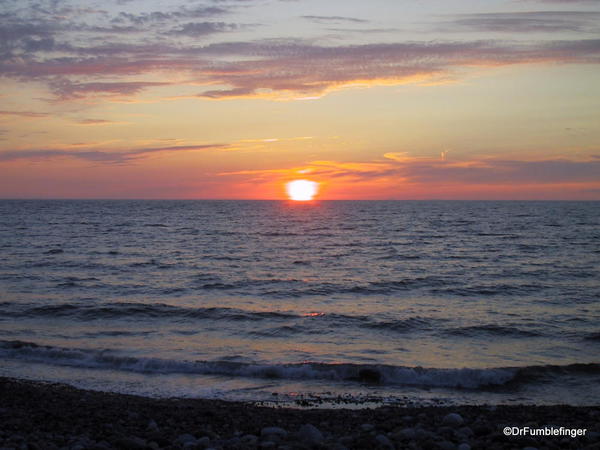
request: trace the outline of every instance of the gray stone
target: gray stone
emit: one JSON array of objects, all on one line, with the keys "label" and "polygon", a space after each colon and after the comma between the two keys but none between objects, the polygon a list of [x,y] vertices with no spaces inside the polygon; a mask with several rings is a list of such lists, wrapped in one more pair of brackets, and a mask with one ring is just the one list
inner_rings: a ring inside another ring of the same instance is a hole
[{"label": "gray stone", "polygon": [[529,447],[525,447],[521,450],[539,450],[535,447],[533,447],[527,446]]},{"label": "gray stone", "polygon": [[322,442],[324,438],[320,430],[311,424],[306,424],[299,428],[298,437],[301,441],[312,444],[318,444]]},{"label": "gray stone", "polygon": [[283,438],[287,437],[288,432],[284,429],[279,427],[271,426],[273,427],[266,427],[261,430],[261,436],[265,436],[274,435]]},{"label": "gray stone", "polygon": [[446,440],[443,440],[439,442],[438,441],[437,445],[440,450],[456,450],[456,446],[451,442]]},{"label": "gray stone", "polygon": [[329,447],[332,450],[348,450],[346,446],[339,442],[337,442],[333,444]]},{"label": "gray stone", "polygon": [[190,434],[181,434],[183,435],[179,435],[177,439],[177,442],[183,445],[189,442],[189,443],[193,443],[195,444],[197,440],[196,437]]},{"label": "gray stone", "polygon": [[131,436],[129,437],[118,438],[115,442],[116,447],[129,450],[146,449],[146,442],[145,440],[135,436]]},{"label": "gray stone", "polygon": [[455,413],[450,413],[444,417],[442,423],[445,425],[453,427],[459,427],[464,424],[464,419],[459,414]]},{"label": "gray stone", "polygon": [[398,437],[408,440],[414,440],[416,437],[416,432],[414,428],[404,428],[399,431],[396,435]]},{"label": "gray stone", "polygon": [[240,437],[236,436],[235,436],[224,442],[226,448],[231,447],[236,447],[240,446],[242,441],[241,441]]},{"label": "gray stone", "polygon": [[415,435],[414,439],[418,441],[423,441],[429,439],[433,437],[433,434],[430,432],[421,428],[417,428],[416,430],[415,428]]},{"label": "gray stone", "polygon": [[243,436],[242,435],[241,441],[245,444],[249,446],[255,446],[258,441],[258,437],[254,435],[248,434]]},{"label": "gray stone", "polygon": [[[112,448],[112,446],[107,442],[103,440],[104,441],[96,442],[91,448],[91,450],[107,450]],[[151,448],[151,443],[150,446]]]},{"label": "gray stone", "polygon": [[343,436],[338,439],[338,441],[343,445],[350,445],[353,443],[354,439],[352,436]]},{"label": "gray stone", "polygon": [[461,443],[457,448],[457,450],[471,450],[471,446],[469,444],[465,443]]},{"label": "gray stone", "polygon": [[379,445],[389,449],[393,449],[395,448],[393,444],[388,437],[382,434],[378,434],[375,438]]},{"label": "gray stone", "polygon": [[147,429],[147,430],[152,431],[158,431],[158,427],[157,423],[153,420],[152,419],[148,422]]},{"label": "gray stone", "polygon": [[588,431],[587,430],[586,435],[588,439],[593,441],[600,440],[600,432],[592,431]]},{"label": "gray stone", "polygon": [[457,430],[458,433],[467,437],[470,437],[474,435],[474,433],[472,429],[470,427],[466,426],[467,427],[463,427]]},{"label": "gray stone", "polygon": [[259,446],[261,448],[267,449],[276,447],[276,443],[272,441],[268,440],[261,442]]},{"label": "gray stone", "polygon": [[206,436],[203,437],[197,440],[197,444],[203,448],[206,448],[210,446],[210,438]]},{"label": "gray stone", "polygon": [[451,427],[447,426],[443,426],[439,428],[438,427],[437,433],[447,438],[451,438],[454,434],[454,429]]},{"label": "gray stone", "polygon": [[362,424],[360,427],[362,431],[367,432],[373,431],[375,429],[374,425],[370,424]]}]

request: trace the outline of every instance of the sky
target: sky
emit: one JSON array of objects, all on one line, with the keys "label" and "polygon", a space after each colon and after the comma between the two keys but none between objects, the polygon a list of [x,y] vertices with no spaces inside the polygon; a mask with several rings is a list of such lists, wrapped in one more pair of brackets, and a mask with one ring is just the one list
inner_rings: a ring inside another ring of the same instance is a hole
[{"label": "sky", "polygon": [[285,183],[300,179],[318,182],[320,199],[531,199],[600,200],[600,0],[328,0],[0,0],[0,198],[286,199]]}]

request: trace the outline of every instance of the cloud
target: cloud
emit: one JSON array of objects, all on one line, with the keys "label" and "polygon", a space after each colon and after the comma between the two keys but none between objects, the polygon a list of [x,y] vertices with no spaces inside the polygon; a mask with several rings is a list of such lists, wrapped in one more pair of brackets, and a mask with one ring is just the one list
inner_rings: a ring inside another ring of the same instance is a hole
[{"label": "cloud", "polygon": [[79,120],[76,122],[78,125],[89,126],[101,126],[106,125],[123,124],[126,122],[117,122],[109,120],[101,119],[82,119],[84,120]]},{"label": "cloud", "polygon": [[314,22],[319,23],[368,23],[369,20],[351,17],[335,16],[329,16],[309,15],[305,15],[301,18]]},{"label": "cloud", "polygon": [[70,158],[94,162],[121,164],[133,161],[153,154],[164,153],[170,153],[219,149],[227,148],[228,144],[205,144],[201,145],[187,145],[139,148],[119,151],[107,151],[92,149],[77,150],[67,149],[35,149],[6,151],[0,152],[0,162],[4,162],[20,160],[44,160],[60,158]]},{"label": "cloud", "polygon": [[564,31],[577,32],[595,32],[599,31],[600,12],[588,11],[537,11],[532,12],[492,13],[461,14],[448,21],[442,22],[437,28],[443,31],[505,32],[512,33],[547,32],[560,32]]},{"label": "cloud", "polygon": [[[355,86],[390,85],[416,82],[427,83],[454,76],[465,68],[535,63],[552,64],[600,63],[600,39],[541,41],[414,41],[375,43],[356,45],[319,45],[312,39],[268,39],[249,41],[209,41],[228,33],[235,33],[246,28],[244,24],[214,21],[216,17],[255,3],[251,1],[210,2],[197,5],[188,4],[163,10],[140,11],[129,8],[108,13],[84,7],[82,19],[62,2],[24,0],[26,7],[12,6],[0,15],[0,77],[46,84],[57,100],[67,101],[93,97],[134,96],[147,89],[179,83],[204,87],[194,97],[209,99],[223,99],[245,97],[290,98],[318,97],[334,90]],[[529,13],[469,14],[454,17],[445,24],[453,29],[533,31],[582,30],[600,19],[599,13],[542,11]],[[334,15],[306,15],[305,20],[347,24],[369,22],[364,19]],[[359,33],[377,33],[385,30],[373,29],[353,30]]]},{"label": "cloud", "polygon": [[5,116],[10,116],[26,118],[39,118],[46,117],[50,114],[44,113],[28,111],[11,111],[3,110],[1,111],[0,112],[0,117]]},{"label": "cloud", "polygon": [[157,11],[138,13],[138,14],[126,12],[122,12],[112,19],[112,23],[130,23],[136,25],[145,25],[155,23],[161,23],[170,22],[177,19],[192,19],[218,16],[229,13],[230,9],[221,7],[209,6],[197,6],[191,9],[185,6],[175,11]]},{"label": "cloud", "polygon": [[169,32],[169,34],[178,35],[184,35],[192,37],[203,36],[217,33],[221,33],[229,31],[233,31],[238,29],[238,25],[236,24],[220,22],[193,22],[191,23],[187,23],[180,27]]},{"label": "cloud", "polygon": [[600,62],[600,39],[545,41],[530,43],[479,41],[442,41],[389,43],[340,46],[322,46],[295,40],[270,40],[250,42],[229,42],[200,46],[177,46],[169,43],[136,45],[115,43],[77,49],[78,56],[0,62],[0,75],[39,81],[46,78],[50,87],[59,99],[75,99],[90,95],[134,95],[146,88],[170,84],[166,82],[127,81],[74,81],[74,77],[118,77],[176,71],[187,74],[191,82],[198,84],[227,86],[220,89],[210,89],[197,95],[212,99],[239,97],[288,95],[297,96],[318,95],[350,85],[398,84],[448,76],[455,69],[472,66],[495,66],[534,63],[589,63],[596,64]]},{"label": "cloud", "polygon": [[200,97],[225,98],[248,96],[267,96],[271,93],[289,93],[293,95],[314,95],[350,85],[391,84],[430,80],[435,77],[448,75],[454,69],[467,66],[494,66],[533,63],[600,63],[600,40],[543,42],[534,44],[496,43],[488,41],[454,42],[417,42],[328,47],[297,43],[245,43],[209,46],[202,50],[207,54],[214,52],[226,56],[238,54],[252,55],[253,59],[214,64],[199,81],[205,80],[210,83],[231,86],[226,89],[212,90],[199,94]]},{"label": "cloud", "polygon": [[331,27],[326,30],[330,31],[347,34],[348,33],[358,33],[369,34],[384,33],[396,32],[400,31],[396,28],[338,28],[333,28]]},{"label": "cloud", "polygon": [[599,4],[600,0],[522,0],[520,1],[535,2],[541,3],[556,4],[579,4],[577,3],[586,4]]},{"label": "cloud", "polygon": [[100,82],[74,83],[64,79],[50,82],[50,85],[57,98],[62,100],[84,98],[93,95],[122,96],[129,96],[137,93],[149,87],[163,86],[169,84],[165,82]]},{"label": "cloud", "polygon": [[412,157],[405,153],[386,153],[383,160],[364,162],[315,161],[298,168],[286,169],[246,171],[221,173],[225,176],[249,176],[258,181],[268,179],[278,175],[284,177],[303,170],[316,180],[330,180],[335,179],[353,182],[384,180],[389,183],[432,185],[468,185],[473,186],[496,185],[532,184],[584,183],[597,182],[600,178],[600,160],[595,159],[585,160],[553,159],[526,161],[521,160],[485,159],[450,161],[446,158],[434,158]]}]

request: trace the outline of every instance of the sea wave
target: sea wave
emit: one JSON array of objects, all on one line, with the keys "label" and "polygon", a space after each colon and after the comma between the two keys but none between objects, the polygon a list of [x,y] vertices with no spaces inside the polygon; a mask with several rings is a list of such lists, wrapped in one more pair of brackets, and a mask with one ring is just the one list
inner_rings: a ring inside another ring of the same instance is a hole
[{"label": "sea wave", "polygon": [[520,382],[526,382],[551,375],[567,375],[571,377],[580,374],[600,375],[600,364],[574,364],[559,366],[546,365],[540,366],[489,368],[431,368],[368,364],[305,362],[292,364],[235,362],[223,360],[213,361],[193,361],[129,356],[121,352],[107,349],[90,349],[58,347],[15,340],[11,341],[0,341],[0,357],[15,359],[28,362],[83,368],[91,368],[153,374],[163,374],[220,375],[230,377],[238,377],[303,380],[323,380],[432,388],[488,389]]},{"label": "sea wave", "polygon": [[73,303],[51,304],[36,306],[21,306],[13,304],[0,304],[0,306],[10,306],[2,311],[3,316],[32,318],[36,317],[65,317],[83,320],[92,320],[130,318],[155,318],[159,319],[174,318],[246,320],[277,319],[293,318],[298,316],[290,313],[270,311],[252,311],[235,308],[221,307],[182,307],[159,303],[148,304],[125,302],[98,304]]},{"label": "sea wave", "polygon": [[252,310],[237,308],[212,306],[202,307],[187,307],[156,303],[149,304],[126,302],[118,302],[102,304],[76,303],[68,303],[39,305],[4,302],[0,304],[0,313],[5,318],[41,318],[50,317],[84,321],[107,320],[168,320],[183,321],[204,320],[237,322],[241,321],[252,322],[263,321],[269,325],[268,330],[255,330],[249,334],[272,336],[279,336],[302,333],[309,329],[311,333],[323,333],[339,326],[360,328],[376,331],[403,333],[418,331],[428,331],[444,329],[444,325],[449,319],[417,316],[390,318],[354,314],[316,312],[300,313],[286,311]]},{"label": "sea wave", "polygon": [[537,337],[544,336],[543,333],[533,330],[529,330],[514,326],[491,324],[486,324],[482,325],[478,325],[450,328],[442,331],[445,334],[456,336],[463,336],[467,337],[482,336],[495,336],[518,337]]}]

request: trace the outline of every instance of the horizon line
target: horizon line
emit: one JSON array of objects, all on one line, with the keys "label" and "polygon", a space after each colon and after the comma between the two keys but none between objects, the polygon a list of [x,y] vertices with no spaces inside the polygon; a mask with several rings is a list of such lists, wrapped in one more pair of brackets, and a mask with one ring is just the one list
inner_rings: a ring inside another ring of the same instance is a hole
[{"label": "horizon line", "polygon": [[391,198],[371,199],[317,199],[306,201],[300,201],[288,199],[263,199],[209,198],[166,198],[144,197],[128,197],[124,198],[108,197],[90,197],[86,198],[70,197],[0,197],[0,201],[237,201],[260,202],[285,202],[301,204],[310,204],[322,202],[329,202],[380,201],[417,202],[440,201],[459,201],[468,202],[466,201],[479,202],[484,201],[489,202],[493,201],[502,202],[600,202],[600,199],[520,199],[516,198],[502,199],[494,199],[490,198],[476,199],[463,198],[449,199],[440,198],[420,199],[395,199]]}]

